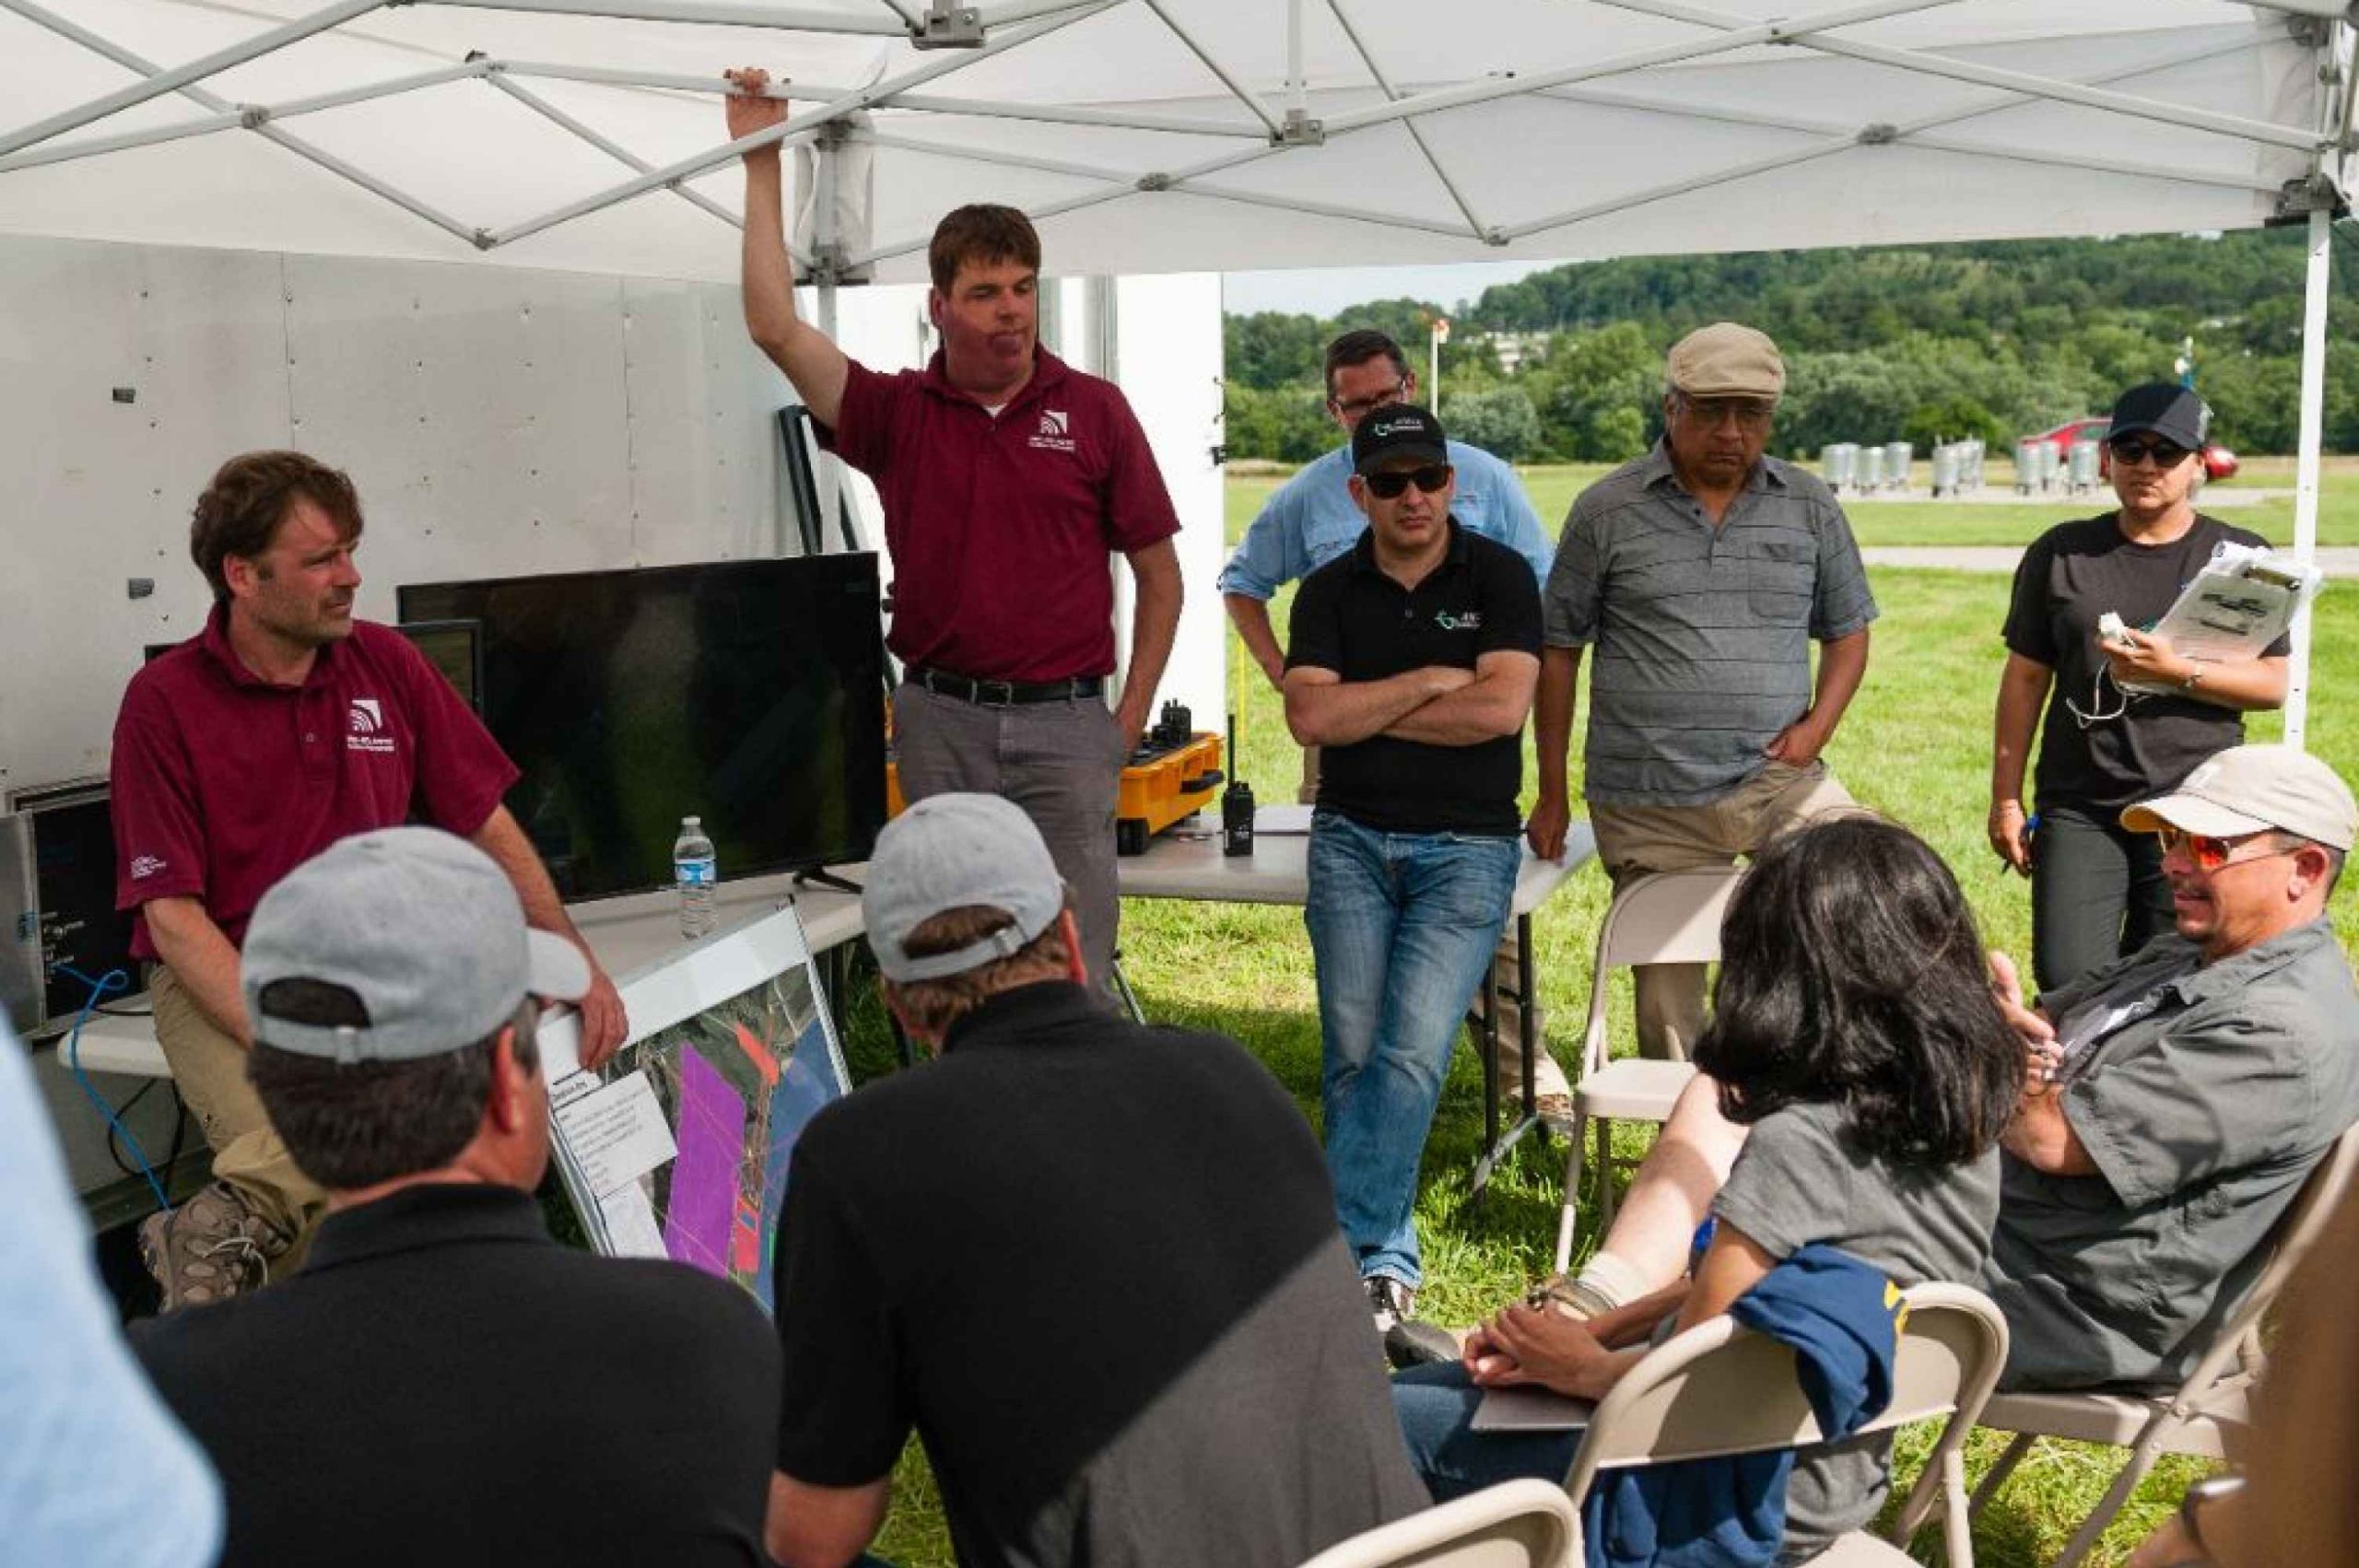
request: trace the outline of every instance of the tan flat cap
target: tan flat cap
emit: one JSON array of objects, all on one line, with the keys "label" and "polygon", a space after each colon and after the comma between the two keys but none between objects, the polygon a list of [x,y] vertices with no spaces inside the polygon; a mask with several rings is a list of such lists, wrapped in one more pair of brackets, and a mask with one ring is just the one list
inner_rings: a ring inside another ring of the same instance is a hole
[{"label": "tan flat cap", "polygon": [[1723,322],[1696,330],[1671,347],[1667,361],[1667,378],[1673,390],[1695,396],[1740,396],[1776,399],[1781,395],[1786,378],[1782,359],[1774,342],[1759,331],[1736,323]]}]

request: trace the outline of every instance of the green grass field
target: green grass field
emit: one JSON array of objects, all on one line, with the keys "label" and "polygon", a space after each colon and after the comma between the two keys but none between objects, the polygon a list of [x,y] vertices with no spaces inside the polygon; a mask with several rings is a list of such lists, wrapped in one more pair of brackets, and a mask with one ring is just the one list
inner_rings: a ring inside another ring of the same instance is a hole
[{"label": "green grass field", "polygon": [[[1924,500],[1855,501],[1845,506],[1860,544],[1872,546],[1948,546],[2026,544],[2048,525],[2107,509],[2112,504],[2109,491],[2074,500],[2017,504],[1956,503]],[[2275,544],[2291,545],[2294,528],[2294,470],[2290,458],[2248,459],[2238,477],[2214,488],[2286,492],[2251,506],[2218,509],[2222,520],[2257,532]],[[2359,461],[2330,458],[2322,479],[2319,534],[2321,544],[2359,545]],[[1608,468],[1600,464],[1531,466],[1520,471],[1536,509],[1551,532],[1559,528],[1576,495]],[[1237,538],[1272,490],[1284,481],[1283,473],[1232,476],[1226,489],[1229,537]],[[2011,482],[2009,469],[2000,464],[1990,474],[1990,486],[2002,491]],[[1917,464],[1917,484],[1926,484],[1925,463]]]},{"label": "green grass field", "polygon": [[[1983,840],[1990,714],[2007,580],[2001,574],[1875,569],[1879,619],[1868,680],[1829,753],[1831,764],[1863,802],[1921,832],[1955,869],[1982,925],[1987,942],[2027,958],[2029,916],[2025,883],[2003,872]],[[1125,967],[1155,1020],[1220,1030],[1248,1044],[1315,1120],[1320,1046],[1308,942],[1297,911],[1222,905],[1130,901],[1125,905]],[[1444,1322],[1465,1322],[1492,1309],[1547,1268],[1563,1170],[1564,1144],[1525,1142],[1496,1180],[1479,1210],[1465,1201],[1465,1178],[1482,1139],[1481,1076],[1472,1052],[1461,1050],[1451,1071],[1425,1157],[1419,1215],[1428,1281],[1420,1312]],[[2023,1467],[1978,1529],[1978,1558],[1987,1568],[2025,1568],[2048,1561],[2102,1492],[2113,1473],[2109,1452],[2075,1445],[2046,1444]],[[1607,894],[1603,876],[1592,868],[1573,879],[1534,922],[1546,1038],[1561,1060],[1576,1050],[1587,1000],[1587,962]],[[1263,802],[1291,799],[1299,776],[1299,753],[1285,731],[1277,698],[1232,644],[1231,690],[1241,694],[1240,770]],[[938,1502],[917,1448],[903,1458],[894,1508],[877,1551],[900,1564],[945,1568],[953,1562]],[[2330,590],[2318,603],[2313,691],[2338,695],[2359,673],[2359,599]],[[2142,1489],[2105,1542],[2099,1562],[2116,1562],[2170,1508],[2201,1467],[2167,1460]],[[2310,744],[2349,777],[2359,777],[2359,717],[2331,695],[2313,702]],[[2359,475],[2337,474],[2328,495],[2328,536],[2359,542]],[[856,1071],[878,1071],[890,1059],[874,1000],[864,1000],[852,1033]],[[1597,471],[1537,471],[1532,490],[1543,516],[1558,517],[1576,487]],[[1234,539],[1275,481],[1231,480],[1227,516]],[[1973,526],[2016,530],[1943,543],[2015,543],[2068,511],[2039,509],[2039,518]],[[2333,910],[2346,947],[2359,935],[2359,879],[2347,885]],[[1903,1442],[1899,1480],[1911,1480],[1930,1434]],[[1625,982],[1614,1000],[1619,1048],[1628,1049],[1628,1000]],[[1970,1449],[1975,1475],[2000,1445],[1979,1437]],[[1634,1156],[1644,1147],[1640,1129],[1623,1129],[1624,1152]],[[2257,720],[2254,738],[2275,738],[2275,716]]]}]

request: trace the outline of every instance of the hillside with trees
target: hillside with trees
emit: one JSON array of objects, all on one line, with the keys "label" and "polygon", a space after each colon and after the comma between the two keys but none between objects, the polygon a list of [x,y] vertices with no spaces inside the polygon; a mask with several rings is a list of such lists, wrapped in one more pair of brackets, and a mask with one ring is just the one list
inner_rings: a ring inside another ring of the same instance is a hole
[{"label": "hillside with trees", "polygon": [[[1319,359],[1326,341],[1347,327],[1378,326],[1400,340],[1423,375],[1429,313],[1452,319],[1442,363],[1443,411],[1452,432],[1517,461],[1617,461],[1635,453],[1657,428],[1662,351],[1686,330],[1720,319],[1743,321],[1770,333],[1786,355],[1790,380],[1774,442],[1781,452],[1810,455],[1834,440],[1931,442],[1979,435],[1998,450],[2015,437],[2106,408],[2125,385],[2167,378],[2186,339],[2193,338],[2198,388],[2217,412],[2217,438],[2245,453],[2292,451],[2297,434],[2304,234],[2289,228],[2206,237],[2148,237],[1628,259],[1554,267],[1451,307],[1404,298],[1361,305],[1332,320],[1271,311],[1226,318],[1226,442],[1230,455],[1304,462],[1336,443],[1320,403]],[[2336,229],[2336,290],[2330,312],[2326,447],[2359,452],[2359,248],[2344,224]],[[1496,334],[1513,338],[1505,369]]]}]

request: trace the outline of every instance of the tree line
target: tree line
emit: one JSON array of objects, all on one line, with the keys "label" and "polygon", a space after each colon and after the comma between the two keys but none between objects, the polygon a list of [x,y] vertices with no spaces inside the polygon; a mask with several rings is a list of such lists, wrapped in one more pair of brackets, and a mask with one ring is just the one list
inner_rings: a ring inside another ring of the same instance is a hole
[{"label": "tree line", "polygon": [[[1273,311],[1226,317],[1226,440],[1230,456],[1305,462],[1335,446],[1339,434],[1323,411],[1319,364],[1326,342],[1349,327],[1376,326],[1397,338],[1424,379],[1429,315],[1449,314],[1453,334],[1442,351],[1442,410],[1451,433],[1516,462],[1620,461],[1642,450],[1659,429],[1662,354],[1685,331],[1724,318],[1759,326],[1780,343],[1790,378],[1772,445],[1788,455],[1813,455],[1830,442],[1983,439],[1999,451],[2017,437],[2106,409],[2125,386],[2176,377],[2173,364],[2191,337],[2198,389],[2216,411],[2215,438],[2244,452],[2292,452],[2297,442],[2304,233],[2293,230],[1625,259],[1564,265],[1492,288],[1452,310],[1406,298],[1357,306],[1333,319]],[[2338,225],[2329,329],[2327,450],[2359,451],[2359,244]],[[1512,333],[1537,349],[1505,369],[1489,333]]]}]

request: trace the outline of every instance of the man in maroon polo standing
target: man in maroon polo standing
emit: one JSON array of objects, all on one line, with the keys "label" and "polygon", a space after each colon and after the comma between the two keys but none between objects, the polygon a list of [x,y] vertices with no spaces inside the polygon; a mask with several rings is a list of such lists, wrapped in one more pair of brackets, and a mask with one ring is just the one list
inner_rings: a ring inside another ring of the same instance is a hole
[{"label": "man in maroon polo standing", "polygon": [[[931,243],[929,310],[943,345],[925,369],[886,376],[868,370],[796,314],[783,236],[780,161],[776,144],[746,152],[744,304],[751,337],[786,374],[840,455],[877,484],[895,573],[890,647],[906,669],[894,702],[899,780],[908,800],[957,790],[1003,794],[1032,818],[1074,895],[1089,974],[1110,976],[1120,907],[1115,886],[1114,814],[1121,765],[1144,729],[1176,634],[1183,587],[1173,537],[1180,524],[1142,427],[1116,386],[1072,369],[1037,345],[1038,236],[1020,211],[992,205],[959,207],[941,220]],[[1115,661],[1109,553],[1126,558],[1136,584],[1131,653],[1122,691],[1109,714],[1103,693]],[[782,120],[784,101],[760,97],[768,76],[744,70],[727,107],[733,140]]]},{"label": "man in maroon polo standing", "polygon": [[[287,872],[343,837],[419,819],[471,839],[507,872],[532,924],[581,944],[536,853],[500,800],[518,772],[453,689],[400,634],[353,617],[361,509],[347,476],[299,452],[263,451],[229,460],[194,506],[190,549],[217,598],[204,632],[139,670],[126,689],[114,731],[111,766],[119,907],[135,910],[134,954],[156,964],[150,982],[158,1037],[181,1094],[215,1149],[214,1181],[189,1202],[142,1223],[141,1253],[163,1287],[165,1310],[220,1299],[256,1286],[321,1216],[325,1192],[289,1158],[246,1078],[251,1026],[239,988],[239,946],[253,907]],[[582,1050],[592,1064],[612,1053],[626,1033],[621,1000],[593,957],[593,986],[582,1004]]]}]

